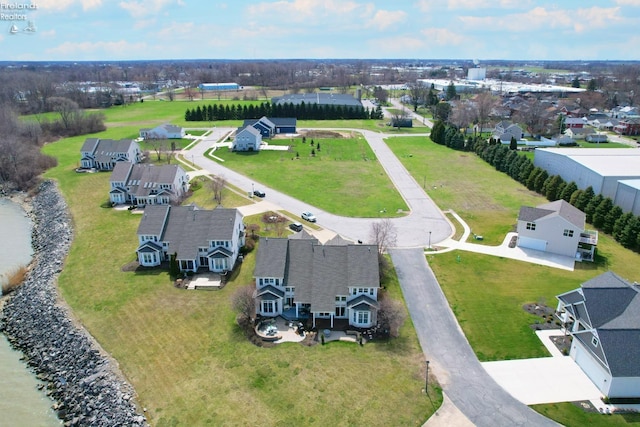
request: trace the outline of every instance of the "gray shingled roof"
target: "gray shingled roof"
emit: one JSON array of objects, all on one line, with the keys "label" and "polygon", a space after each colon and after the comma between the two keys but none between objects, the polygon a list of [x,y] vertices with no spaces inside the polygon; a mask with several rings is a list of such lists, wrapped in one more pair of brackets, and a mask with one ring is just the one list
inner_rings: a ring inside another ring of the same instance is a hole
[{"label": "gray shingled roof", "polygon": [[297,94],[289,94],[278,97],[272,97],[272,104],[277,105],[281,105],[289,103],[296,105],[300,105],[303,101],[307,105],[315,104],[324,105],[358,106],[361,107],[362,105],[361,101],[348,94],[320,93],[301,93]]},{"label": "gray shingled roof", "polygon": [[232,240],[237,211],[233,209],[218,208],[213,210],[200,210],[193,206],[184,206],[152,205],[146,207],[137,234],[154,235],[160,235],[160,241],[169,243],[167,253],[177,253],[177,259],[195,259],[198,255],[198,247],[208,247],[211,240]]},{"label": "gray shingled roof", "polygon": [[640,289],[626,281],[612,272],[605,272],[581,285],[584,303],[583,305],[577,297],[579,293],[566,293],[558,297],[565,301],[570,302],[575,311],[575,317],[584,321],[589,324],[595,329],[600,342],[600,346],[594,347],[591,342],[589,334],[574,334],[585,346],[601,356],[606,362],[614,377],[640,377]]},{"label": "gray shingled roof", "polygon": [[522,206],[519,213],[518,220],[529,222],[534,222],[542,218],[556,216],[556,215],[560,216],[575,226],[580,229],[584,229],[585,225],[586,215],[581,211],[562,199],[556,201],[544,204],[534,207]]},{"label": "gray shingled roof", "polygon": [[348,287],[379,287],[379,278],[377,249],[376,245],[322,245],[315,239],[269,239],[263,238],[260,242],[256,259],[255,277],[284,277],[286,286],[295,286],[296,301],[310,303],[314,312],[334,312],[336,295],[348,295]]}]

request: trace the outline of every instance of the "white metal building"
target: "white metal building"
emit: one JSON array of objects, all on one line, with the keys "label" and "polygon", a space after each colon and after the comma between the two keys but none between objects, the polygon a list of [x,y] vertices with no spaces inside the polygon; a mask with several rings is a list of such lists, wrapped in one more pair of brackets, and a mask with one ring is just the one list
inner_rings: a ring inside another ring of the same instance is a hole
[{"label": "white metal building", "polygon": [[615,201],[620,181],[640,179],[640,149],[634,148],[625,149],[621,148],[543,148],[535,150],[534,165],[546,170],[551,175],[559,175],[568,183],[575,182],[580,190],[591,186],[596,194],[601,194]]}]

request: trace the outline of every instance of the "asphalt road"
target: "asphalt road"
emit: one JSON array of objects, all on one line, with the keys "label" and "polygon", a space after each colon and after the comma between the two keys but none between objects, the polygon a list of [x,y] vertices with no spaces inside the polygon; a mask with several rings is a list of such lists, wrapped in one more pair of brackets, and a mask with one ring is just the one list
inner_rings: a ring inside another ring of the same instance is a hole
[{"label": "asphalt road", "polygon": [[559,426],[555,422],[546,418],[515,399],[493,380],[479,362],[457,322],[440,287],[434,274],[427,264],[423,249],[392,249],[390,253],[402,288],[403,294],[422,348],[442,388],[453,403],[472,423],[479,427],[514,426]]}]

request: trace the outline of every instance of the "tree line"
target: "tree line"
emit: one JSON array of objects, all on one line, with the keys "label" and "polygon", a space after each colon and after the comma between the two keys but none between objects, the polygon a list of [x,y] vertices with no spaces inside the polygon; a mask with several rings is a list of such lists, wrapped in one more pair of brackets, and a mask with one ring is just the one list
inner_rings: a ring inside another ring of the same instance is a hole
[{"label": "tree line", "polygon": [[547,171],[537,166],[527,157],[518,152],[513,144],[505,145],[493,138],[487,140],[481,136],[465,138],[463,134],[453,126],[446,125],[439,121],[434,124],[431,134],[431,140],[435,143],[449,147],[456,150],[474,152],[479,157],[491,165],[497,170],[506,174],[526,187],[530,190],[542,195],[549,201],[564,200],[585,213],[587,222],[597,229],[611,236],[624,247],[639,252],[640,250],[640,217],[630,212],[624,213],[620,207],[615,205],[612,199],[595,193],[591,185],[585,189],[578,189],[576,182],[566,182],[560,175],[549,175]]},{"label": "tree line", "polygon": [[257,104],[239,104],[235,105],[223,104],[210,104],[206,106],[198,106],[192,109],[187,109],[185,113],[185,121],[242,120],[259,118],[264,116],[269,117],[294,117],[300,120],[339,120],[362,119],[382,119],[383,113],[380,106],[372,110],[359,106],[323,105],[302,103],[298,104],[289,103],[275,104],[268,102]]}]

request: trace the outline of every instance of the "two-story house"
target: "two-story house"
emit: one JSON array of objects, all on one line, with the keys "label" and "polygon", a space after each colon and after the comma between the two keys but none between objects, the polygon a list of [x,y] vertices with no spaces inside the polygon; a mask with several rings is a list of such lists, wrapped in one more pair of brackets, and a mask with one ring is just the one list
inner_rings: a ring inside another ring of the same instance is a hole
[{"label": "two-story house", "polygon": [[109,198],[112,203],[117,204],[129,203],[133,205],[145,205],[179,203],[189,188],[189,179],[183,168],[178,165],[167,165],[135,164],[128,162],[117,162],[111,174]]},{"label": "two-story house", "polygon": [[139,136],[144,139],[179,139],[184,138],[186,134],[184,128],[175,125],[169,124],[164,124],[153,128],[142,128],[139,132]]},{"label": "two-story house", "polygon": [[242,128],[238,128],[237,130],[231,147],[232,151],[259,151],[262,141],[262,135],[259,130],[250,125]]},{"label": "two-story house", "polygon": [[572,338],[570,355],[602,393],[609,398],[640,398],[640,288],[636,282],[632,284],[612,272],[606,272],[583,283],[580,288],[558,295],[557,315],[564,324]]},{"label": "two-story house", "polygon": [[204,210],[191,206],[151,205],[146,208],[137,231],[139,245],[136,252],[141,266],[150,267],[157,266],[174,256],[180,270],[184,272],[195,272],[200,268],[215,272],[231,271],[245,242],[245,228],[242,215],[237,209],[217,208],[213,210]]},{"label": "two-story house", "polygon": [[597,231],[585,230],[586,216],[583,212],[562,199],[554,202],[544,204],[534,207],[522,206],[517,221],[517,230],[518,236],[517,243],[518,247],[532,249],[572,257],[580,261],[593,261],[594,254],[598,238]]},{"label": "two-story house", "polygon": [[142,152],[138,143],[131,139],[113,140],[109,139],[89,138],[85,140],[81,150],[81,167],[89,169],[93,168],[99,170],[112,170],[117,162],[127,161],[133,163],[139,163],[142,159]]},{"label": "two-story house", "polygon": [[376,245],[350,244],[343,240],[334,240],[323,245],[313,238],[261,238],[257,254],[254,275],[256,282],[256,311],[258,315],[273,317],[285,314],[286,318],[312,318],[314,328],[317,319],[329,319],[332,328],[335,319],[346,319],[351,326],[362,328],[369,328],[377,323],[379,280],[378,253]]}]

